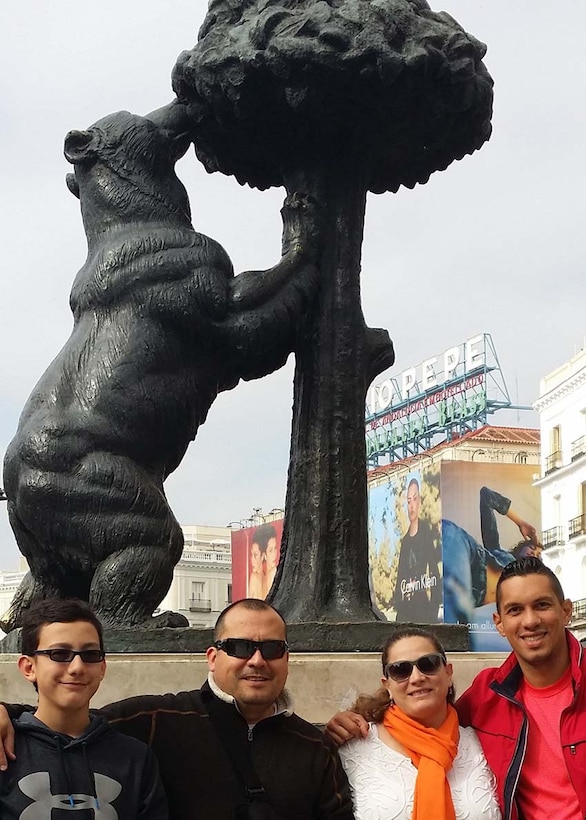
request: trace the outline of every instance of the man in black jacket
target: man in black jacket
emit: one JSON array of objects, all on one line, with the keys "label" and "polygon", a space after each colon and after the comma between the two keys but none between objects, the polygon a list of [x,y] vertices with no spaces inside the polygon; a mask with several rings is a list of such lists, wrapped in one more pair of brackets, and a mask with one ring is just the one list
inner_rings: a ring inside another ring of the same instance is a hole
[{"label": "man in black jacket", "polygon": [[275,609],[260,599],[245,599],[227,607],[217,621],[213,644],[207,651],[209,670],[208,681],[198,690],[160,696],[141,696],[110,705],[101,710],[114,728],[148,743],[157,757],[173,820],[232,820],[236,817],[247,817],[251,805],[243,779],[232,762],[235,749],[239,757],[247,756],[259,781],[259,791],[254,798],[254,811],[273,813],[254,815],[285,820],[354,820],[349,787],[334,744],[312,725],[294,714],[290,697],[284,688],[288,670],[288,652],[285,622]]}]

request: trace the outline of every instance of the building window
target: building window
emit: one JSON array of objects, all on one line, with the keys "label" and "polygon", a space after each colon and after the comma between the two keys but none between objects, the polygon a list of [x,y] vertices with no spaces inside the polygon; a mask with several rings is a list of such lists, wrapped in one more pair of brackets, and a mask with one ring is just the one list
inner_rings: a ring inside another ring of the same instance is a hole
[{"label": "building window", "polygon": [[547,474],[559,469],[562,465],[561,434],[561,425],[557,425],[550,431],[550,442],[549,455],[546,457],[545,472]]},{"label": "building window", "polygon": [[227,595],[226,599],[228,604],[232,604],[232,584],[230,583],[228,584],[227,585]]},{"label": "building window", "polygon": [[551,445],[550,448],[550,452],[555,452],[561,450],[561,425],[557,425],[552,428],[550,440]]},{"label": "building window", "polygon": [[205,597],[206,593],[206,583],[203,581],[191,581],[191,590],[190,611],[195,612],[211,612],[211,600]]},{"label": "building window", "polygon": [[205,582],[197,581],[192,581],[191,585],[192,587],[192,593],[191,597],[195,600],[202,600],[205,596]]}]

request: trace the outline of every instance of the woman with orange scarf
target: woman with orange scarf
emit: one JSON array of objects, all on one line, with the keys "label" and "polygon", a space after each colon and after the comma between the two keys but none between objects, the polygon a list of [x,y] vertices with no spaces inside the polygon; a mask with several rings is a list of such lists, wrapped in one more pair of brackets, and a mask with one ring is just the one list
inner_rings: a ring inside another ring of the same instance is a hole
[{"label": "woman with orange scarf", "polygon": [[370,721],[368,737],[350,741],[338,750],[353,791],[355,820],[500,820],[501,816],[494,793],[494,780],[473,729],[459,727],[454,707],[453,670],[440,643],[433,633],[417,628],[405,628],[395,632],[385,645],[382,658],[383,668],[382,689],[373,697],[362,696],[352,708]]}]

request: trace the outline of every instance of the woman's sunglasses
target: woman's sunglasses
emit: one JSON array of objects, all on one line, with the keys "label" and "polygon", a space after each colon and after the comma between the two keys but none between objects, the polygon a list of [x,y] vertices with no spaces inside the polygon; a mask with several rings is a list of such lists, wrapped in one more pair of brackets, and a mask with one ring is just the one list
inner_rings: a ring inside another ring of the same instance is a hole
[{"label": "woman's sunglasses", "polygon": [[388,663],[385,667],[384,673],[386,678],[398,682],[408,679],[411,676],[414,666],[424,675],[431,675],[436,674],[447,661],[445,655],[438,653],[431,653],[422,656],[414,661],[405,660]]},{"label": "woman's sunglasses", "polygon": [[247,639],[229,638],[215,641],[214,646],[216,649],[224,651],[228,655],[243,660],[249,660],[258,649],[263,657],[266,661],[281,659],[288,650],[288,645],[286,641],[282,640],[271,640],[255,641]]}]

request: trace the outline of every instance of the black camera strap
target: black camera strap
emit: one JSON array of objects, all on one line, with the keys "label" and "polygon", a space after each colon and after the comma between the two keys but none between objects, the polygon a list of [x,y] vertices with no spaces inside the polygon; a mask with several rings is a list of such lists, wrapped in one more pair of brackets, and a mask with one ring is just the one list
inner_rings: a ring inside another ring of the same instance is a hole
[{"label": "black camera strap", "polygon": [[235,732],[234,722],[224,705],[219,703],[211,691],[206,699],[210,719],[234,769],[244,786],[248,801],[263,800],[266,793],[259,779],[253,766],[252,761],[246,742],[242,743]]}]

